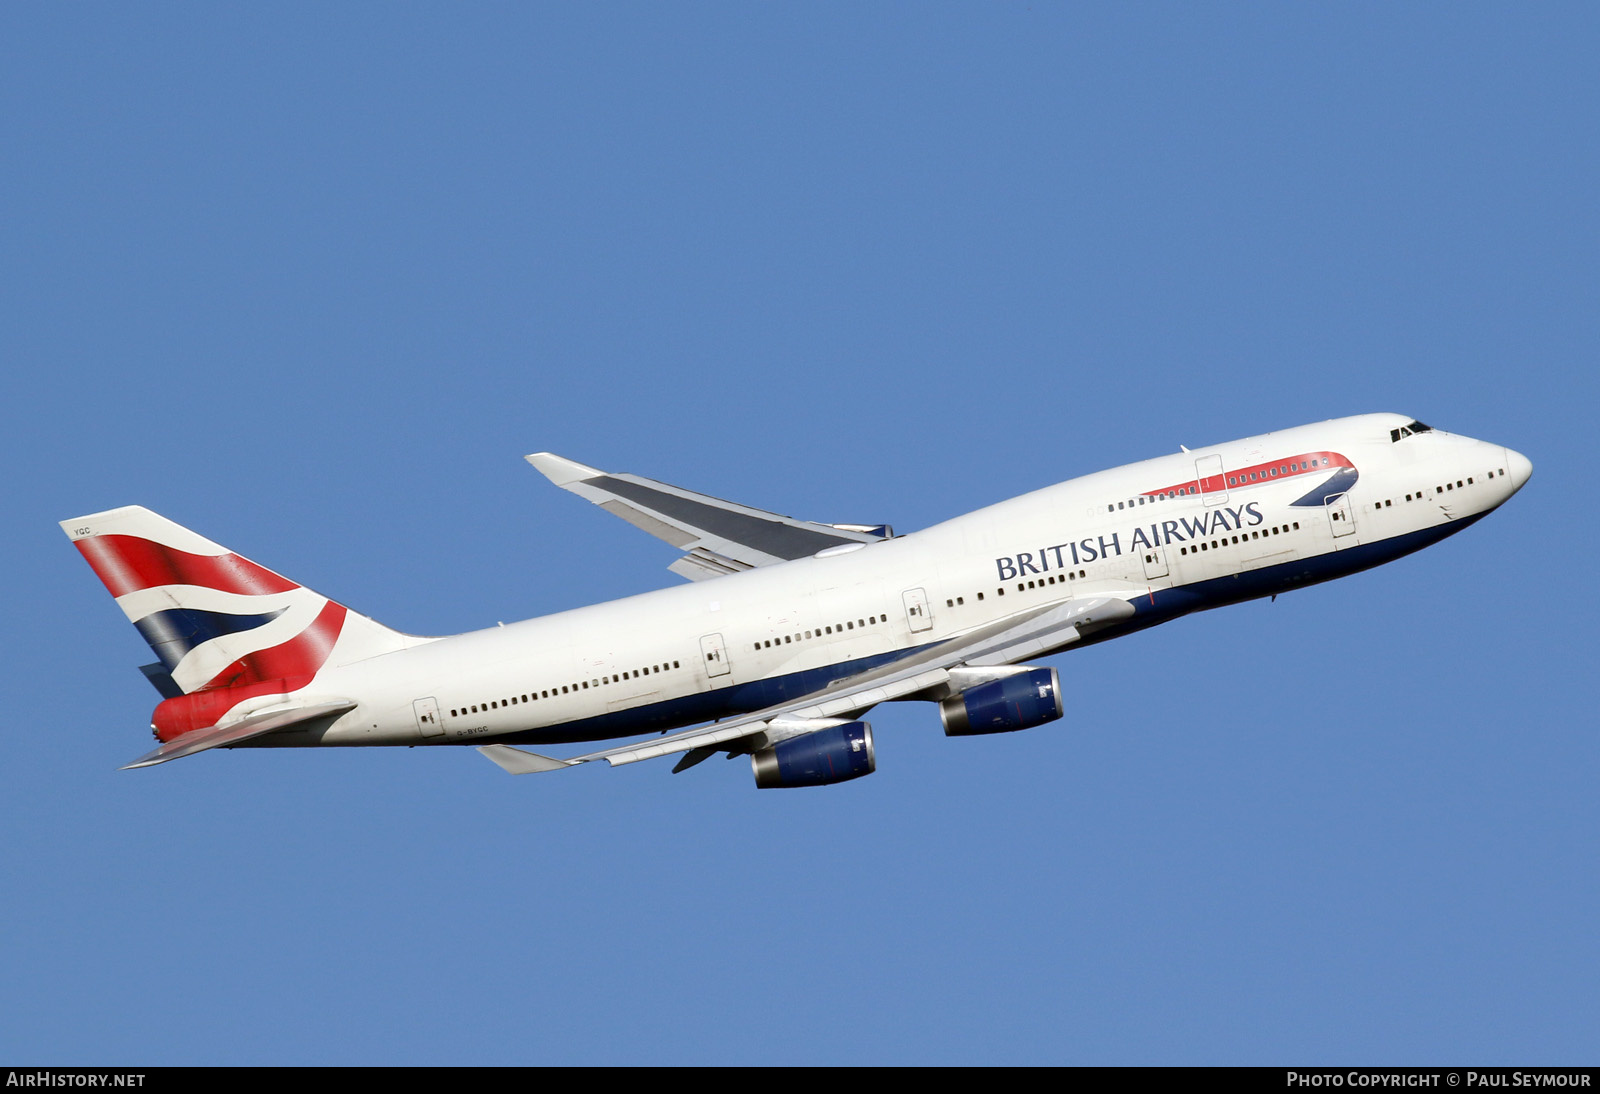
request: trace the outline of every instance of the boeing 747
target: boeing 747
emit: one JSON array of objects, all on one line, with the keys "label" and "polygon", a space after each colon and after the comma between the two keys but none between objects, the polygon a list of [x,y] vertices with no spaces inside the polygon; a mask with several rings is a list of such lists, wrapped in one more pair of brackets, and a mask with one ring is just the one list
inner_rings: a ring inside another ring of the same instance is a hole
[{"label": "boeing 747", "polygon": [[[1403,415],[1373,414],[1308,425],[1134,463],[1034,491],[906,535],[883,525],[813,523],[758,510],[630,474],[609,473],[545,452],[526,457],[546,478],[683,552],[669,567],[689,584],[453,637],[418,637],[392,630],[146,509],[131,505],[62,522],[62,527],[158,657],[142,671],[164,696],[151,720],[158,747],[127,767],[149,766],[214,748],[471,744],[510,773],[546,772],[601,759],[613,765],[678,754],[676,772],[718,753],[749,756],[760,788],[834,784],[873,772],[877,761],[867,712],[884,701],[934,702],[947,736],[1027,730],[1064,715],[1058,671],[1034,661],[1200,611],[1343,577],[1411,553],[1464,529],[1505,502],[1529,480],[1531,461],[1506,447],[1440,431]],[[567,743],[623,741],[567,758],[545,752]]]}]

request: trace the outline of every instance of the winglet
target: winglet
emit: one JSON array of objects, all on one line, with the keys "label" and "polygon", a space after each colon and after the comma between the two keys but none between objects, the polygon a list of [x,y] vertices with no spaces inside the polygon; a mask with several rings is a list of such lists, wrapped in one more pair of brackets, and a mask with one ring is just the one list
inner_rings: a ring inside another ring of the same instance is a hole
[{"label": "winglet", "polygon": [[573,761],[559,759],[530,752],[507,745],[493,744],[479,746],[477,750],[510,774],[532,773],[556,770],[574,765]]},{"label": "winglet", "polygon": [[528,455],[524,459],[559,487],[565,487],[574,482],[602,476],[605,472],[548,452],[541,452]]}]

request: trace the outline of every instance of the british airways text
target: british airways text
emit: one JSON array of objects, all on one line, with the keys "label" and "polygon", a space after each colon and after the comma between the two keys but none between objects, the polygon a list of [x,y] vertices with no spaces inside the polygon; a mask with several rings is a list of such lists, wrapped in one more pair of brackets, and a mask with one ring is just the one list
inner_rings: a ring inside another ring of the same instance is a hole
[{"label": "british airways text", "polygon": [[[1265,520],[1255,501],[1239,507],[1219,507],[1197,516],[1163,521],[1135,528],[1126,543],[1127,550],[1132,550],[1191,540],[1262,524]],[[1029,574],[1038,574],[1121,555],[1125,549],[1121,531],[1040,548],[1037,552],[1023,552],[995,559],[999,579],[1008,580]]]}]

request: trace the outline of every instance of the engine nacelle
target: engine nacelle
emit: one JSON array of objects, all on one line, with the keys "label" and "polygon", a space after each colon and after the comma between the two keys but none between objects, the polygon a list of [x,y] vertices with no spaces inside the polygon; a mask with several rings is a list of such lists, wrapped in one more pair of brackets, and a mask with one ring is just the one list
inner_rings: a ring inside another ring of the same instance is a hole
[{"label": "engine nacelle", "polygon": [[752,767],[758,788],[778,788],[827,785],[860,777],[875,771],[875,755],[870,724],[852,720],[784,740],[752,754]]},{"label": "engine nacelle", "polygon": [[1063,711],[1057,671],[1051,667],[1027,670],[971,687],[940,703],[940,714],[946,736],[965,736],[1015,731],[1034,727],[1062,717]]}]

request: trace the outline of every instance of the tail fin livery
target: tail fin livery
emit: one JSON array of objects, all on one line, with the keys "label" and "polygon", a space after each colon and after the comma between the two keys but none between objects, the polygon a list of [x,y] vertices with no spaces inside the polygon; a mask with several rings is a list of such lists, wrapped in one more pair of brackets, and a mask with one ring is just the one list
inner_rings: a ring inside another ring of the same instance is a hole
[{"label": "tail fin livery", "polygon": [[69,537],[157,656],[178,690],[185,694],[220,689],[258,689],[256,685],[277,684],[272,690],[287,692],[301,688],[325,668],[347,664],[426,641],[396,632],[142,507],[130,506],[60,522]]}]

